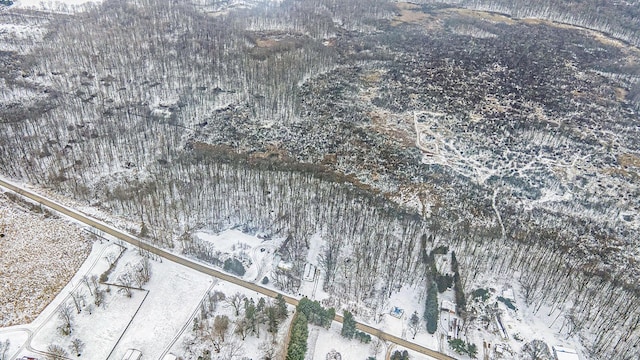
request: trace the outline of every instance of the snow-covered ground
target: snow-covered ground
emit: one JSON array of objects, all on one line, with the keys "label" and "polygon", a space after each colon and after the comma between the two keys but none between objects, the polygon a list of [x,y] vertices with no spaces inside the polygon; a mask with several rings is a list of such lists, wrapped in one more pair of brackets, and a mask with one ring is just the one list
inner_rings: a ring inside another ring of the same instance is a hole
[{"label": "snow-covered ground", "polygon": [[376,355],[376,349],[377,339],[374,337],[370,344],[365,344],[355,339],[350,340],[343,337],[340,334],[342,327],[339,323],[333,322],[329,330],[317,326],[309,325],[308,350],[306,359],[323,359],[327,358],[327,354],[333,351],[340,353],[342,359],[365,359],[369,356],[384,358],[386,347],[384,344],[378,345],[378,350]]}]

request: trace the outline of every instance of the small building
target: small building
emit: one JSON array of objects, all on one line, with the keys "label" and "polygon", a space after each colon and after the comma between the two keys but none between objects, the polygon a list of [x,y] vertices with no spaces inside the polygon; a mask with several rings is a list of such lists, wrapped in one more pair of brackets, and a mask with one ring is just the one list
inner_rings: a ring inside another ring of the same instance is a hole
[{"label": "small building", "polygon": [[178,358],[177,356],[171,353],[170,353],[166,355],[161,359],[164,360],[177,360]]},{"label": "small building", "polygon": [[122,359],[123,360],[140,360],[142,356],[142,352],[136,349],[128,349]]},{"label": "small building", "polygon": [[580,360],[576,350],[574,349],[564,347],[560,346],[554,346],[552,347],[553,351],[553,354],[557,360]]}]

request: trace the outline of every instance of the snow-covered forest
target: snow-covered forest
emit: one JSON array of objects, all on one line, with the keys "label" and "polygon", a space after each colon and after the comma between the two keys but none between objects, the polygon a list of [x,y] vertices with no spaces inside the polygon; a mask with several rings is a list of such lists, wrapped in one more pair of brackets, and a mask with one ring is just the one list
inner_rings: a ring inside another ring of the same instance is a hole
[{"label": "snow-covered forest", "polygon": [[580,12],[568,1],[548,1],[531,6],[519,1],[421,1],[419,5],[374,0],[246,1],[197,1],[109,0],[84,5],[83,11],[51,13],[10,7],[2,8],[0,34],[0,175],[44,187],[139,224],[140,234],[158,244],[190,255],[208,251],[193,234],[199,230],[220,231],[233,227],[286,239],[278,252],[293,270],[277,274],[277,285],[295,294],[314,241],[322,241],[317,261],[323,273],[323,289],[340,300],[363,302],[373,313],[385,306],[385,299],[405,285],[427,285],[437,276],[427,257],[432,250],[446,245],[458,256],[462,292],[470,294],[484,275],[511,279],[525,290],[528,305],[559,312],[564,336],[580,338],[594,359],[631,358],[640,344],[640,304],[638,255],[638,108],[640,97],[637,2],[600,7],[595,2],[581,2]]}]

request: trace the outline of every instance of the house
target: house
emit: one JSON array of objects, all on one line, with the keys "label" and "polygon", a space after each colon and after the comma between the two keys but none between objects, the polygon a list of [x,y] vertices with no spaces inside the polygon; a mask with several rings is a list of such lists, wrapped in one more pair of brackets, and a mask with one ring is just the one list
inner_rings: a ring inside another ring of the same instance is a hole
[{"label": "house", "polygon": [[553,354],[557,360],[580,360],[576,350],[569,348],[558,346],[554,346],[552,347],[553,351]]},{"label": "house", "polygon": [[140,360],[142,356],[142,355],[141,351],[134,349],[128,349],[122,359],[123,360]]}]

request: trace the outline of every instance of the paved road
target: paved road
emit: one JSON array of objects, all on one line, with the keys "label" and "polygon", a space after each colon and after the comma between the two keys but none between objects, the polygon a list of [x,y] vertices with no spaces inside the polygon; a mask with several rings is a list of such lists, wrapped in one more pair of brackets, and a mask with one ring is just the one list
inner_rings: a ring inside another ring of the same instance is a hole
[{"label": "paved road", "polygon": [[[156,247],[106,224],[39,195],[0,178],[0,186],[10,190],[76,220],[133,245],[179,264],[209,275],[235,284],[270,297],[274,298],[280,293],[288,303],[297,307],[298,299],[241,279],[231,275],[214,269],[194,261]],[[455,358],[408,341],[365,324],[357,322],[356,327],[360,330],[406,348],[429,356],[438,360],[455,360]],[[336,314],[335,321],[342,323],[342,316]]]}]

